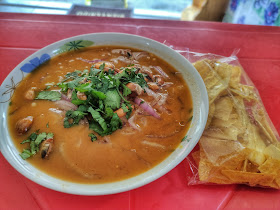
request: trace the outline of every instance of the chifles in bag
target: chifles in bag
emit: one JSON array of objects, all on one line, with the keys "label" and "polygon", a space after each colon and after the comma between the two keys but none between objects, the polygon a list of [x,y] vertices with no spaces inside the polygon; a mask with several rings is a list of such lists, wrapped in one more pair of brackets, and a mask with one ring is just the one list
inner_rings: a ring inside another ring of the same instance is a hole
[{"label": "chifles in bag", "polygon": [[209,56],[195,56],[196,61],[193,64],[203,79],[208,92],[209,102],[209,111],[208,120],[203,134],[199,142],[199,150],[191,154],[193,158],[197,169],[198,177],[196,173],[189,182],[190,184],[207,183],[226,184],[241,183],[256,186],[270,187],[280,189],[280,148],[279,137],[265,110],[257,90],[236,59],[234,66],[227,61],[235,59],[217,59],[212,56],[213,59],[208,59]]}]

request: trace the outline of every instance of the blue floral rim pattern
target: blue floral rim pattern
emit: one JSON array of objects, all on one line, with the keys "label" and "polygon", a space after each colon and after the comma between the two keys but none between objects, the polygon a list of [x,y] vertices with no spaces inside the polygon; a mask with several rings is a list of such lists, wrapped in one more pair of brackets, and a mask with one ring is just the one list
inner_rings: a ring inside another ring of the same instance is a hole
[{"label": "blue floral rim pattern", "polygon": [[36,57],[29,61],[29,63],[25,63],[20,69],[24,72],[29,73],[31,72],[39,66],[47,61],[51,59],[50,55],[46,54],[43,54],[40,58]]},{"label": "blue floral rim pattern", "polygon": [[[56,51],[56,54],[59,54],[65,52],[74,50],[78,50],[82,48],[90,46],[94,44],[94,42],[87,40],[74,40],[76,41],[71,41],[66,43],[62,46]],[[20,68],[23,72],[28,73],[32,72],[34,70],[41,65],[51,59],[51,57],[50,55],[45,53],[39,58],[40,57],[36,57],[31,60],[27,63],[26,63]]]}]

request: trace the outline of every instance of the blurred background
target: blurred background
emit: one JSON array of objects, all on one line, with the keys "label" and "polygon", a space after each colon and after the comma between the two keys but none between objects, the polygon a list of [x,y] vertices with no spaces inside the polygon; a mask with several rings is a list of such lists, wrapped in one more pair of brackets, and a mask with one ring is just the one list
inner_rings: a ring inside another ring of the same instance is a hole
[{"label": "blurred background", "polygon": [[215,21],[239,24],[267,25],[274,26],[280,26],[280,16],[279,14],[280,0],[0,0],[0,12],[22,13],[45,14],[68,15],[91,16],[113,17],[122,18],[131,18],[154,19],[173,20],[192,21],[196,20],[205,21]]}]

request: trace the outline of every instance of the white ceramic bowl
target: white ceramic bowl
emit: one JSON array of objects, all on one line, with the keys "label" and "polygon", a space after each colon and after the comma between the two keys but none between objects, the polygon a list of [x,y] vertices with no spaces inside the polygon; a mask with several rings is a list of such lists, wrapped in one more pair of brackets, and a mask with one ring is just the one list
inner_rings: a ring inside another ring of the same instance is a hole
[{"label": "white ceramic bowl", "polygon": [[[181,162],[191,151],[197,143],[204,129],[207,120],[208,112],[208,98],[206,89],[202,79],[196,70],[187,59],[170,48],[156,41],[142,37],[133,35],[117,33],[97,33],[93,34],[87,34],[73,37],[56,42],[34,53],[23,61],[9,74],[0,87],[0,114],[0,132],[1,134],[0,147],[2,153],[6,159],[16,170],[29,179],[41,185],[54,190],[72,194],[87,195],[99,195],[112,194],[130,190],[147,184],[159,178],[171,170]],[[162,162],[153,168],[144,173],[128,179],[111,183],[101,184],[79,184],[61,180],[50,176],[42,172],[27,162],[21,159],[19,152],[14,145],[8,130],[7,123],[7,111],[10,99],[13,92],[12,88],[18,83],[31,71],[39,65],[50,58],[62,52],[76,48],[86,47],[91,45],[97,46],[108,45],[115,45],[135,48],[150,52],[165,60],[176,69],[181,72],[190,89],[193,102],[193,117],[190,128],[187,134],[187,140],[182,142],[172,154]]]}]

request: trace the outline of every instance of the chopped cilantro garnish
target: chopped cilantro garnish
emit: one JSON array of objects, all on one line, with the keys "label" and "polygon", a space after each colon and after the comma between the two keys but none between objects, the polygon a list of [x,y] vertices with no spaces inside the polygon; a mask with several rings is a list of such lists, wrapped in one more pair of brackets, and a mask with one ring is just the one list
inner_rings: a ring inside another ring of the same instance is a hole
[{"label": "chopped cilantro garnish", "polygon": [[[126,118],[129,118],[132,111],[132,104],[128,101],[127,96],[131,95],[131,90],[126,85],[131,82],[135,83],[142,87],[148,87],[143,74],[139,73],[137,69],[133,67],[128,68],[126,67],[120,69],[123,70],[117,73],[112,69],[105,69],[105,64],[103,64],[97,69],[93,66],[88,70],[71,72],[66,74],[61,82],[56,85],[61,88],[61,92],[65,93],[70,89],[72,93],[71,102],[77,106],[77,110],[68,110],[65,115],[64,122],[64,127],[69,128],[79,124],[80,120],[86,118],[89,124],[89,128],[102,136],[108,135],[118,129],[122,128],[122,122],[119,117],[114,111],[120,108],[122,108],[126,114]],[[62,97],[59,92],[51,91],[41,91],[36,99],[58,100]],[[95,139],[94,134],[90,134],[91,140]],[[31,153],[36,151],[36,147],[32,149]],[[39,142],[39,137],[36,137],[36,142]],[[81,98],[81,94],[84,96]]]},{"label": "chopped cilantro garnish", "polygon": [[97,122],[101,127],[102,128],[104,133],[106,133],[108,129],[107,124],[104,119],[100,114],[99,112],[95,110],[91,107],[89,107],[88,111],[88,113],[89,111],[92,116],[93,120]]},{"label": "chopped cilantro garnish", "polygon": [[25,139],[27,140],[24,140],[19,144],[30,143],[30,139]]},{"label": "chopped cilantro garnish", "polygon": [[77,91],[84,92],[88,92],[92,90],[92,84],[90,83],[85,83],[80,85],[75,88]]},{"label": "chopped cilantro garnish", "polygon": [[23,158],[21,159],[25,159],[24,160],[32,156],[33,154],[29,151],[31,150],[25,149],[24,149],[22,153],[19,155]]},{"label": "chopped cilantro garnish", "polygon": [[51,86],[50,85],[46,86],[47,87],[43,90],[47,90],[51,88]]},{"label": "chopped cilantro garnish", "polygon": [[113,116],[114,112],[110,107],[106,107],[105,110],[105,118],[111,118]]},{"label": "chopped cilantro garnish", "polygon": [[182,142],[186,140],[187,140],[187,136],[186,136],[180,141]]},{"label": "chopped cilantro garnish", "polygon": [[123,84],[123,96],[129,96],[127,95],[131,94],[131,90],[126,86]]},{"label": "chopped cilantro garnish", "polygon": [[46,125],[47,128],[49,128],[49,121]]},{"label": "chopped cilantro garnish", "polygon": [[93,97],[94,95],[94,97],[102,100],[106,98],[106,95],[102,92],[95,90],[93,90],[90,92]]},{"label": "chopped cilantro garnish", "polygon": [[40,133],[37,137],[35,141],[34,141],[36,145],[39,145],[47,136],[48,135],[44,132],[42,133]]},{"label": "chopped cilantro garnish", "polygon": [[58,83],[57,86],[60,87],[62,92],[66,92],[68,88],[68,84],[66,83]]},{"label": "chopped cilantro garnish", "polygon": [[120,96],[117,90],[111,90],[107,92],[106,95],[105,101],[104,101],[107,106],[113,109],[117,109],[120,108],[121,97]]},{"label": "chopped cilantro garnish", "polygon": [[37,99],[42,99],[47,100],[56,101],[61,99],[61,94],[59,92],[55,91],[41,91],[36,98]]},{"label": "chopped cilantro garnish", "polygon": [[73,125],[77,125],[82,118],[87,114],[81,111],[75,110],[77,111],[70,110],[69,109],[66,113],[64,121],[64,126],[65,128],[69,128],[73,126]]},{"label": "chopped cilantro garnish", "polygon": [[97,138],[95,134],[91,133],[88,135],[90,137],[92,142],[97,140]]},{"label": "chopped cilantro garnish", "polygon": [[44,133],[36,134],[38,133],[33,133],[25,140],[21,142],[21,144],[28,143],[30,143],[28,149],[24,149],[22,153],[20,155],[24,160],[34,155],[38,152],[39,152],[40,148],[40,144],[45,140],[51,138],[53,138],[53,133],[48,133],[42,132]]},{"label": "chopped cilantro garnish", "polygon": [[86,104],[87,102],[87,101],[79,99],[77,95],[77,92],[73,91],[72,94],[72,101],[71,102],[76,105]]},{"label": "chopped cilantro garnish", "polygon": [[49,139],[54,137],[54,134],[52,133],[47,133],[46,139]]},{"label": "chopped cilantro garnish", "polygon": [[118,129],[122,127],[122,122],[116,113],[114,113],[111,119],[110,126],[110,132],[113,132]]},{"label": "chopped cilantro garnish", "polygon": [[121,107],[126,114],[129,110],[127,106],[123,103]]},{"label": "chopped cilantro garnish", "polygon": [[21,142],[21,144],[28,143],[32,141],[36,141],[35,140],[37,137],[37,133],[35,132],[33,133],[25,140]]}]

